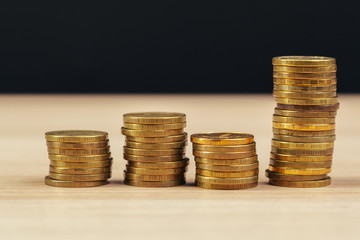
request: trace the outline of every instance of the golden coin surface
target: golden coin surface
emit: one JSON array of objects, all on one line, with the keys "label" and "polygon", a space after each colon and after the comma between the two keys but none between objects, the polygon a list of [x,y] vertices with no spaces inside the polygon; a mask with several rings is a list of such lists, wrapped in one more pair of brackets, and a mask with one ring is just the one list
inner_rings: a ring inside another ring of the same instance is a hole
[{"label": "golden coin surface", "polygon": [[189,162],[189,160],[190,159],[186,158],[185,159],[177,161],[167,162],[144,162],[128,161],[128,165],[131,167],[142,168],[154,168],[159,169],[166,168],[164,169],[173,168],[177,168],[184,167],[188,166]]},{"label": "golden coin surface", "polygon": [[336,137],[335,135],[325,136],[310,137],[306,137],[302,136],[303,137],[284,135],[279,134],[275,134],[274,133],[273,138],[280,141],[292,142],[303,143],[332,143],[335,141]]},{"label": "golden coin surface", "polygon": [[259,170],[258,169],[246,171],[228,172],[230,171],[215,171],[200,169],[196,169],[196,174],[209,177],[229,178],[251,177],[252,176],[258,175]]},{"label": "golden coin surface", "polygon": [[185,180],[185,175],[184,173],[180,174],[160,175],[153,175],[137,174],[129,173],[125,171],[124,172],[124,178],[128,180],[148,181],[160,181],[179,180]]},{"label": "golden coin surface", "polygon": [[53,131],[47,132],[45,133],[45,137],[47,141],[68,142],[93,142],[104,141],[108,139],[108,134],[107,132],[88,130],[63,130],[61,131]]},{"label": "golden coin surface", "polygon": [[282,78],[278,78],[274,77],[273,79],[273,83],[275,84],[288,85],[292,85],[311,86],[315,86],[332,85],[337,83],[337,79],[336,78],[320,79],[298,79]]},{"label": "golden coin surface", "polygon": [[266,177],[271,179],[289,181],[309,181],[325,179],[327,176],[327,174],[315,175],[298,175],[284,174],[273,172],[267,169],[266,172]]},{"label": "golden coin surface", "polygon": [[280,109],[292,110],[303,111],[337,111],[339,108],[339,103],[334,104],[330,105],[323,105],[319,106],[315,105],[293,105],[283,104],[277,103],[277,107]]},{"label": "golden coin surface", "polygon": [[279,154],[271,152],[270,157],[271,158],[276,160],[285,161],[304,162],[313,162],[330,161],[334,158],[333,157],[330,153],[330,155],[321,155],[315,156],[307,155],[309,156],[299,155],[293,155]]},{"label": "golden coin surface", "polygon": [[197,157],[195,157],[195,162],[212,165],[240,165],[256,163],[258,161],[258,157],[259,156],[255,155],[252,157],[245,158],[239,159],[212,159]]},{"label": "golden coin surface", "polygon": [[100,161],[109,160],[111,157],[111,153],[106,153],[108,154],[92,155],[86,155],[82,156],[80,155],[76,156],[76,155],[71,156],[67,155],[51,154],[49,154],[49,158],[50,160],[68,162],[89,162]]},{"label": "golden coin surface", "polygon": [[142,130],[148,130],[152,131],[157,130],[168,130],[181,129],[186,127],[186,123],[185,122],[181,123],[162,124],[145,124],[127,123],[125,122],[123,126],[127,129]]},{"label": "golden coin surface", "polygon": [[111,167],[92,168],[66,168],[51,166],[50,164],[49,171],[53,173],[70,174],[93,174],[106,173],[110,173],[111,171]]},{"label": "golden coin surface", "polygon": [[57,187],[73,188],[77,188],[94,187],[104,185],[108,183],[107,180],[99,181],[92,181],[88,182],[84,181],[83,182],[67,181],[63,181],[52,179],[48,176],[46,177],[45,178],[45,184],[50,186]]},{"label": "golden coin surface", "polygon": [[275,115],[274,113],[273,117],[273,121],[276,122],[288,123],[305,124],[334,124],[335,122],[335,118],[314,118],[296,117],[290,117]]},{"label": "golden coin surface", "polygon": [[156,150],[156,149],[160,150],[164,149],[168,149],[185,148],[183,147],[187,146],[187,141],[178,142],[164,143],[143,143],[127,141],[125,142],[125,146],[130,148],[147,149],[152,149]]},{"label": "golden coin surface", "polygon": [[126,136],[126,139],[127,141],[145,143],[166,143],[179,142],[187,140],[187,134],[186,132],[184,133],[179,135],[163,137],[138,137]]},{"label": "golden coin surface", "polygon": [[298,149],[280,148],[272,146],[271,149],[272,152],[278,154],[292,155],[296,155],[315,156],[320,156],[333,154],[333,148],[323,150],[315,149]]},{"label": "golden coin surface", "polygon": [[166,169],[142,168],[130,167],[128,164],[126,167],[126,171],[129,173],[139,174],[150,175],[163,175],[178,174],[182,174],[186,172],[187,171],[187,167],[173,168]]},{"label": "golden coin surface", "polygon": [[49,154],[53,154],[60,155],[58,154],[71,155],[95,155],[106,154],[110,152],[110,148],[108,147],[104,147],[106,148],[87,149],[70,149],[52,148],[48,148],[48,152]]},{"label": "golden coin surface", "polygon": [[313,162],[302,162],[286,161],[282,161],[271,159],[270,160],[270,165],[274,166],[275,167],[295,168],[301,168],[299,169],[308,168],[330,168],[332,165],[332,161]]},{"label": "golden coin surface", "polygon": [[291,72],[287,72],[273,71],[273,76],[276,78],[296,79],[331,79],[336,78],[336,72],[332,72],[316,73],[305,73]]},{"label": "golden coin surface", "polygon": [[196,150],[200,151],[217,152],[236,152],[251,151],[256,149],[256,144],[257,143],[253,142],[249,144],[237,145],[226,146],[220,145],[205,145],[193,143],[193,149]]},{"label": "golden coin surface", "polygon": [[328,85],[315,86],[307,85],[289,85],[283,84],[285,85],[279,84],[274,84],[273,89],[277,91],[282,91],[301,92],[334,92],[337,90],[337,86],[336,84]]},{"label": "golden coin surface", "polygon": [[112,164],[112,159],[108,159],[110,160],[97,161],[87,162],[66,162],[60,161],[50,160],[50,165],[55,167],[66,168],[91,168],[110,167]]},{"label": "golden coin surface", "polygon": [[122,134],[127,136],[140,137],[159,137],[176,136],[184,133],[184,129],[163,130],[137,130],[129,129],[122,127],[121,130]]},{"label": "golden coin surface", "polygon": [[289,98],[304,99],[323,98],[330,98],[338,96],[336,95],[338,94],[334,91],[335,92],[299,92],[281,91],[275,90],[273,91],[273,95],[274,97],[283,98]]},{"label": "golden coin surface", "polygon": [[185,154],[181,154],[168,156],[147,156],[133,155],[124,153],[123,155],[125,159],[129,161],[144,162],[165,162],[176,161],[181,160],[185,158]]},{"label": "golden coin surface", "polygon": [[286,66],[274,65],[273,68],[274,71],[286,72],[303,73],[315,73],[332,72],[336,72],[337,68],[338,67],[334,64],[332,65],[316,67],[310,67],[292,66]]},{"label": "golden coin surface", "polygon": [[338,99],[337,97],[329,98],[321,98],[303,99],[287,98],[283,98],[277,97],[276,96],[275,101],[280,104],[295,105],[329,105],[338,103]]},{"label": "golden coin surface", "polygon": [[64,174],[49,172],[49,177],[53,179],[59,180],[70,181],[98,181],[105,180],[111,178],[111,173],[92,174],[81,175],[79,174]]},{"label": "golden coin surface", "polygon": [[287,110],[283,109],[275,108],[274,114],[277,115],[289,117],[311,118],[336,118],[334,117],[338,114],[337,113],[336,111],[330,111],[328,112],[324,111],[320,112],[314,111],[305,111]]},{"label": "golden coin surface", "polygon": [[207,152],[203,151],[193,150],[193,155],[197,157],[215,159],[236,159],[252,157],[256,155],[256,151],[252,151],[236,152]]},{"label": "golden coin surface", "polygon": [[273,128],[284,129],[288,130],[303,131],[325,131],[334,130],[335,128],[335,124],[301,124],[289,123],[285,123],[273,122]]},{"label": "golden coin surface", "polygon": [[244,184],[253,183],[258,181],[258,176],[254,176],[241,178],[226,178],[208,177],[202,176],[197,174],[196,177],[196,181],[199,182],[215,184],[224,184],[228,185],[235,184]]},{"label": "golden coin surface", "polygon": [[211,133],[204,133],[192,134],[191,136],[191,140],[192,142],[197,144],[212,145],[239,145],[252,143],[254,140],[254,136],[251,134],[236,132],[215,132]]},{"label": "golden coin surface", "polygon": [[308,66],[306,67],[315,66],[313,67],[324,66],[332,65],[336,64],[336,62],[335,58],[330,57],[318,56],[280,56],[278,57],[274,57],[272,60],[273,65],[277,65],[296,66]]},{"label": "golden coin surface", "polygon": [[91,149],[108,147],[109,143],[108,139],[107,141],[93,142],[74,143],[60,142],[47,141],[47,147],[51,148],[55,148],[74,149]]},{"label": "golden coin surface", "polygon": [[331,136],[335,134],[335,130],[321,131],[302,131],[286,129],[273,128],[273,133],[276,134],[280,134],[292,136],[296,136],[300,137],[302,136],[307,137],[326,136]]},{"label": "golden coin surface", "polygon": [[230,185],[224,184],[213,184],[205,182],[198,182],[200,181],[196,182],[196,186],[207,189],[224,190],[235,190],[248,189],[256,187],[258,184],[257,182],[245,184],[228,184]]},{"label": "golden coin surface", "polygon": [[185,153],[187,151],[183,148],[173,149],[163,149],[159,150],[147,149],[127,148],[129,147],[124,146],[124,153],[127,154],[133,155],[152,156],[164,156],[175,155],[180,154],[181,155]]},{"label": "golden coin surface", "polygon": [[313,149],[317,149],[322,150],[329,149],[334,147],[334,143],[332,142],[311,143],[307,143],[289,142],[276,140],[272,139],[272,146],[279,148],[299,149],[306,149],[308,150]]},{"label": "golden coin surface", "polygon": [[131,186],[142,187],[156,188],[163,187],[171,187],[183,185],[185,184],[185,180],[184,179],[178,180],[160,181],[145,181],[133,180],[125,179],[123,183]]},{"label": "golden coin surface", "polygon": [[164,124],[184,122],[186,121],[186,115],[182,113],[170,112],[139,112],[137,113],[128,113],[123,115],[123,121],[126,123],[151,124]]},{"label": "golden coin surface", "polygon": [[307,181],[285,181],[281,180],[269,179],[269,184],[279,186],[285,187],[304,188],[308,188],[323,187],[327,186],[331,184],[331,178],[329,177],[326,178],[321,180]]},{"label": "golden coin surface", "polygon": [[301,175],[316,175],[327,174],[331,172],[331,168],[307,168],[303,169],[291,168],[279,167],[275,167],[271,165],[269,165],[269,170],[274,172],[286,174]]},{"label": "golden coin surface", "polygon": [[248,171],[258,169],[259,165],[259,163],[258,162],[250,164],[242,165],[212,165],[204,164],[196,162],[196,168],[201,169],[215,171],[237,171]]}]

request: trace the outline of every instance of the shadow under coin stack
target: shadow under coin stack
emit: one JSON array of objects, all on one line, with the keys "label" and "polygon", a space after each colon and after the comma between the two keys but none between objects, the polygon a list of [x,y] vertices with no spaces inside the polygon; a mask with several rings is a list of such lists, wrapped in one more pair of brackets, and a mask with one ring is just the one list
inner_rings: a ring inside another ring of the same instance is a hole
[{"label": "shadow under coin stack", "polygon": [[273,134],[270,164],[269,168],[266,172],[270,184],[279,186],[290,187],[308,188],[313,187],[323,187],[331,184],[331,179],[327,175],[331,170],[332,161],[335,137],[335,118],[339,105],[336,90],[336,68],[335,59],[328,57],[306,56],[287,56],[273,58],[274,75],[274,88],[273,95],[276,97],[277,107],[273,116]]},{"label": "shadow under coin stack", "polygon": [[124,158],[128,161],[124,175],[124,183],[128,185],[140,187],[171,187],[185,184],[185,174],[187,170],[188,160],[185,156],[187,141],[187,133],[183,132],[186,125],[186,116],[182,113],[160,112],[146,112],[142,113],[129,113],[123,115],[124,126],[121,133],[126,136],[126,140],[124,148]]},{"label": "shadow under coin stack", "polygon": [[45,183],[48,185],[58,187],[93,187],[107,184],[107,179],[111,178],[111,169],[112,161],[109,144],[108,135],[106,132],[81,130],[68,130],[64,131],[53,131],[45,133],[50,161],[50,169],[49,176],[45,177]]},{"label": "shadow under coin stack", "polygon": [[237,189],[246,189],[256,187],[258,183],[258,167],[259,165],[256,153],[256,144],[254,141],[254,136],[250,134],[230,132],[220,132],[216,133],[201,133],[191,135],[191,140],[193,144],[193,153],[195,157],[196,165],[196,186],[209,189],[234,190]]}]

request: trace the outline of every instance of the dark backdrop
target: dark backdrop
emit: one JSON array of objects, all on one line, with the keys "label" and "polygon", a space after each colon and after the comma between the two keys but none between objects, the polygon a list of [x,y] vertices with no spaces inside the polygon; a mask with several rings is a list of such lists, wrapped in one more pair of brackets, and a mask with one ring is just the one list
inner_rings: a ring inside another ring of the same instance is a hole
[{"label": "dark backdrop", "polygon": [[341,92],[360,92],[359,67],[360,40],[359,36],[360,22],[358,5],[347,5],[344,1],[271,1],[267,0],[227,1],[181,1],[117,0],[115,1],[87,1],[66,3],[62,1],[3,1],[0,7],[0,66],[1,92],[272,92],[272,72],[271,57],[281,55],[320,55],[336,57],[338,65],[338,87]]}]

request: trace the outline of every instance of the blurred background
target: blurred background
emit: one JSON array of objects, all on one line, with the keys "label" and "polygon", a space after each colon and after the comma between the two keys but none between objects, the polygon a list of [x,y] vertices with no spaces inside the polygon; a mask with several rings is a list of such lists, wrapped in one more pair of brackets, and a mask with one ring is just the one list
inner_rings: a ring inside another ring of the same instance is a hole
[{"label": "blurred background", "polygon": [[165,1],[123,0],[121,1],[74,1],[69,4],[51,1],[4,1],[0,7],[0,77],[2,81],[0,92],[5,93],[180,93],[240,93],[244,92],[259,93],[272,92],[272,71],[271,58],[280,55],[318,55],[336,57],[338,65],[338,92],[360,92],[360,80],[354,79],[358,72],[358,62],[360,50],[360,18],[357,6],[340,1],[237,1]]}]

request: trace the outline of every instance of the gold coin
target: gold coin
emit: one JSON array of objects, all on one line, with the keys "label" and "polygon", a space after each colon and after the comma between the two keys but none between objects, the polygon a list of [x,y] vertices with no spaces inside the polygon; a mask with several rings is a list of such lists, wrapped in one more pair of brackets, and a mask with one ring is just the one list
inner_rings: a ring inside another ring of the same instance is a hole
[{"label": "gold coin", "polygon": [[48,148],[54,148],[73,149],[92,149],[108,147],[109,143],[108,139],[107,141],[93,142],[74,143],[56,142],[47,141],[46,143]]},{"label": "gold coin", "polygon": [[191,136],[191,140],[192,142],[197,144],[212,145],[236,145],[249,144],[253,142],[255,137],[251,134],[236,132],[215,132],[213,133],[206,133],[192,134]]},{"label": "gold coin", "polygon": [[126,167],[126,171],[129,173],[139,174],[150,175],[164,175],[177,174],[181,174],[186,172],[187,171],[187,167],[174,168],[164,169],[154,169],[130,167],[128,164]]},{"label": "gold coin", "polygon": [[256,187],[258,184],[257,182],[245,184],[214,184],[203,182],[196,182],[196,186],[207,189],[226,190],[233,190],[248,189]]},{"label": "gold coin", "polygon": [[286,72],[303,73],[315,73],[332,72],[336,72],[337,68],[338,67],[334,64],[332,65],[317,67],[309,67],[291,66],[286,66],[274,65],[273,68],[274,71]]},{"label": "gold coin", "polygon": [[110,148],[108,147],[104,147],[106,148],[88,149],[70,149],[52,148],[48,148],[48,153],[50,154],[54,154],[75,155],[95,155],[106,154],[110,152]]},{"label": "gold coin", "polygon": [[252,151],[236,152],[209,152],[193,150],[193,155],[197,157],[215,159],[235,159],[246,158],[251,157],[256,155],[256,151]]},{"label": "gold coin", "polygon": [[152,156],[164,156],[175,155],[180,154],[181,155],[185,153],[187,151],[183,148],[175,149],[163,149],[159,150],[147,149],[127,148],[129,147],[124,146],[124,153],[127,154],[133,155]]},{"label": "gold coin", "polygon": [[107,160],[111,158],[111,154],[110,152],[106,154],[94,155],[88,155],[80,156],[82,155],[77,156],[75,155],[71,156],[67,155],[62,155],[50,154],[48,155],[50,160],[68,162],[91,162],[102,161]]},{"label": "gold coin", "polygon": [[51,166],[50,164],[49,171],[53,173],[70,174],[93,174],[106,173],[110,173],[111,171],[111,167],[92,168],[66,168]]},{"label": "gold coin", "polygon": [[290,117],[275,115],[274,113],[273,117],[273,121],[276,122],[288,123],[305,124],[334,124],[335,122],[335,118],[313,118],[295,117]]},{"label": "gold coin", "polygon": [[238,171],[234,172],[224,171],[213,171],[201,169],[196,169],[196,174],[209,177],[229,178],[250,177],[253,176],[258,175],[259,170],[258,169],[247,171]]},{"label": "gold coin", "polygon": [[296,155],[315,156],[320,156],[333,154],[333,148],[323,150],[315,149],[296,149],[280,148],[272,146],[271,149],[272,152],[278,154],[293,155],[298,156]]},{"label": "gold coin", "polygon": [[330,161],[333,159],[333,155],[325,155],[321,156],[321,155],[316,156],[312,156],[308,155],[309,156],[299,155],[293,155],[279,154],[271,152],[270,157],[271,158],[276,160],[285,161],[304,162],[315,162]]},{"label": "gold coin", "polygon": [[273,133],[275,134],[279,134],[292,136],[296,136],[300,137],[302,136],[307,137],[326,136],[332,136],[335,134],[335,130],[321,131],[302,131],[286,129],[273,128]]},{"label": "gold coin", "polygon": [[322,98],[329,98],[336,97],[337,95],[336,91],[330,92],[296,92],[284,91],[280,91],[274,90],[273,92],[273,96],[279,98],[286,98],[305,99],[310,99],[317,98],[315,99]]},{"label": "gold coin", "polygon": [[92,174],[81,175],[77,174],[64,174],[49,172],[49,177],[53,179],[67,181],[98,181],[105,180],[111,178],[111,173]]},{"label": "gold coin", "polygon": [[181,160],[185,158],[185,154],[172,155],[168,156],[144,156],[134,155],[123,153],[124,159],[125,159],[129,161],[140,162],[165,162],[176,161]]},{"label": "gold coin", "polygon": [[186,115],[182,113],[168,112],[140,112],[136,113],[128,113],[123,115],[124,124],[125,123],[129,123],[148,124],[163,124],[178,123],[185,122],[186,120]]},{"label": "gold coin", "polygon": [[332,165],[332,161],[313,162],[303,162],[285,161],[280,161],[278,160],[270,159],[270,165],[271,165],[275,167],[295,168],[301,168],[299,169],[306,168],[330,168]]},{"label": "gold coin", "polygon": [[189,162],[189,160],[190,159],[186,158],[185,159],[177,161],[167,162],[142,162],[128,161],[128,165],[131,167],[142,168],[154,168],[159,169],[164,168],[168,169],[169,168],[177,168],[184,167],[188,166]]},{"label": "gold coin", "polygon": [[259,165],[259,163],[257,162],[251,164],[241,165],[212,165],[204,164],[196,162],[196,168],[205,170],[218,171],[231,171],[248,171],[256,169],[258,169]]},{"label": "gold coin", "polygon": [[337,88],[337,84],[316,86],[306,85],[290,85],[274,84],[273,89],[277,91],[282,91],[301,92],[336,92]]},{"label": "gold coin", "polygon": [[315,73],[307,73],[289,72],[285,72],[273,71],[273,76],[276,78],[296,79],[331,79],[336,78],[336,72]]},{"label": "gold coin", "polygon": [[124,178],[128,180],[148,181],[160,181],[179,180],[185,180],[185,175],[184,173],[180,174],[160,175],[149,175],[139,174],[127,173],[129,172],[124,171]]},{"label": "gold coin", "polygon": [[212,159],[197,157],[195,157],[195,161],[199,163],[214,165],[237,165],[250,164],[254,163],[258,161],[258,157],[259,156],[255,155],[252,157],[245,158],[239,159]]},{"label": "gold coin", "polygon": [[164,150],[169,149],[184,148],[186,145],[187,147],[187,141],[178,142],[164,143],[143,143],[127,141],[125,143],[126,147],[132,148],[145,149]]},{"label": "gold coin", "polygon": [[280,104],[295,105],[329,105],[338,103],[338,99],[337,97],[329,98],[320,98],[314,99],[316,98],[310,99],[300,99],[284,98],[280,98],[276,97],[275,100],[276,102]]},{"label": "gold coin", "polygon": [[122,134],[127,136],[140,137],[161,137],[174,136],[179,135],[184,133],[184,129],[180,129],[166,130],[137,130],[129,129],[122,127],[121,130]]},{"label": "gold coin", "polygon": [[274,86],[275,84],[288,85],[292,85],[311,86],[315,86],[332,85],[337,83],[337,79],[336,78],[320,79],[298,79],[282,78],[278,78],[274,77],[273,80]]},{"label": "gold coin", "polygon": [[123,183],[131,186],[142,187],[158,188],[161,187],[171,187],[183,185],[185,184],[185,180],[184,179],[178,180],[160,181],[142,181],[125,179]]},{"label": "gold coin", "polygon": [[273,128],[283,129],[299,131],[323,131],[334,130],[335,128],[335,124],[301,124],[285,123],[273,122]]},{"label": "gold coin", "polygon": [[303,137],[292,136],[286,135],[274,134],[273,138],[277,140],[289,142],[308,143],[333,143],[335,140],[336,136],[335,135],[325,136],[311,137],[307,137],[301,136]]},{"label": "gold coin", "polygon": [[301,175],[314,175],[327,174],[331,172],[331,168],[307,168],[303,169],[291,168],[280,167],[276,167],[269,165],[269,170],[274,172],[286,174]]},{"label": "gold coin", "polygon": [[152,131],[157,130],[168,130],[181,129],[186,127],[186,123],[185,122],[181,123],[163,124],[144,124],[126,123],[125,121],[124,126],[124,128],[128,129],[141,130],[148,130]]},{"label": "gold coin", "polygon": [[309,181],[325,179],[327,176],[327,174],[315,175],[298,175],[284,174],[273,172],[267,169],[266,172],[266,177],[272,179],[276,180],[293,181]]},{"label": "gold coin", "polygon": [[186,132],[184,133],[179,135],[164,137],[138,137],[126,136],[126,140],[128,141],[146,143],[166,143],[179,142],[187,140],[187,134]]},{"label": "gold coin", "polygon": [[303,111],[337,111],[339,108],[339,103],[334,104],[330,105],[293,105],[283,104],[277,103],[277,107],[280,109],[292,110]]},{"label": "gold coin", "polygon": [[272,146],[279,148],[299,149],[304,149],[308,150],[315,149],[323,150],[332,148],[334,147],[334,143],[333,142],[315,143],[304,143],[292,142],[280,141],[272,139]]},{"label": "gold coin", "polygon": [[335,58],[319,56],[281,56],[277,57],[274,57],[272,60],[273,65],[297,66],[302,66],[311,67],[311,66],[315,67],[332,65],[336,64],[336,62]]},{"label": "gold coin", "polygon": [[200,151],[217,152],[239,152],[255,150],[256,148],[256,144],[257,143],[253,142],[249,144],[239,145],[233,145],[229,146],[219,145],[204,145],[193,143],[193,149],[196,150]]},{"label": "gold coin", "polygon": [[108,134],[109,133],[100,131],[84,130],[66,130],[62,131],[53,131],[47,132],[45,133],[45,137],[47,141],[68,142],[93,142],[104,141],[108,139]]},{"label": "gold coin", "polygon": [[308,188],[323,187],[327,186],[331,184],[331,178],[329,177],[326,178],[321,180],[309,181],[297,181],[299,182],[291,181],[285,181],[281,180],[269,179],[269,184],[279,186],[287,187],[304,188]]},{"label": "gold coin", "polygon": [[110,160],[97,161],[89,162],[66,162],[60,161],[50,160],[50,165],[55,167],[66,168],[95,168],[110,167],[112,164],[112,159],[108,159]]},{"label": "gold coin", "polygon": [[223,178],[211,177],[207,177],[199,175],[196,175],[196,182],[200,182],[214,184],[223,184],[227,185],[236,184],[244,184],[253,183],[258,181],[258,176],[254,176],[241,178]]},{"label": "gold coin", "polygon": [[50,186],[57,187],[75,188],[94,187],[104,185],[108,183],[107,180],[99,181],[92,181],[88,182],[84,181],[80,182],[70,181],[61,181],[53,179],[52,179],[48,176],[46,176],[45,179],[45,184]]},{"label": "gold coin", "polygon": [[336,118],[334,117],[338,114],[337,113],[336,111],[331,111],[327,112],[323,111],[322,112],[312,111],[305,111],[287,110],[283,109],[275,108],[274,114],[277,115],[289,117],[311,118]]}]

